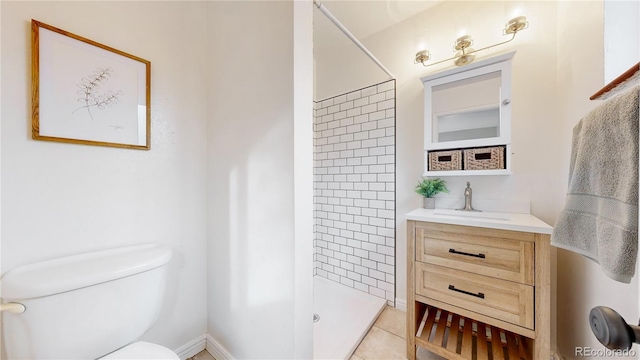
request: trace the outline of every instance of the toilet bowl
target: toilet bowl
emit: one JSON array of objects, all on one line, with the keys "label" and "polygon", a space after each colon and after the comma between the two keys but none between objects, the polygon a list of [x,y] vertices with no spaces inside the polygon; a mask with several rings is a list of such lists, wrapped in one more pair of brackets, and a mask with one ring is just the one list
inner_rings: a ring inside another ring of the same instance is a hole
[{"label": "toilet bowl", "polygon": [[146,359],[153,360],[180,360],[178,356],[174,352],[167,348],[159,345],[147,342],[140,341],[129,345],[121,349],[100,358],[100,360],[129,360],[133,359],[140,360]]},{"label": "toilet bowl", "polygon": [[22,304],[23,312],[3,312],[3,335],[7,359],[136,359],[173,360],[180,359],[174,352],[160,345],[137,340],[154,325],[160,312],[168,270],[168,264],[172,256],[172,250],[165,245],[144,244],[59,258],[20,267],[7,272],[1,279],[2,302]]}]

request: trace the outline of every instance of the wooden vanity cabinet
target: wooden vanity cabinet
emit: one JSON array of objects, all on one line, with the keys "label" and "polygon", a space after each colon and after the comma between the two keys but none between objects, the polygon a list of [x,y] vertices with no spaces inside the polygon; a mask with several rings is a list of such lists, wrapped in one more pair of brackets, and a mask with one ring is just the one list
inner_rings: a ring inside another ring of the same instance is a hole
[{"label": "wooden vanity cabinet", "polygon": [[407,358],[414,360],[416,355],[416,346],[421,346],[430,351],[448,359],[515,359],[541,360],[550,358],[550,270],[549,266],[550,236],[547,234],[408,220],[408,251]]}]

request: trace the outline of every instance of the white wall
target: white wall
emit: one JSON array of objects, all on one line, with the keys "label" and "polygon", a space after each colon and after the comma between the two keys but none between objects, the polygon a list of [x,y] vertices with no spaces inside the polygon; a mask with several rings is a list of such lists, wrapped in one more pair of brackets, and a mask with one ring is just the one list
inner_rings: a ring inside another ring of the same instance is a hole
[{"label": "white wall", "polygon": [[[605,57],[604,52],[608,45],[603,35],[604,23],[604,7],[602,2],[558,2],[558,17],[564,20],[558,24],[558,107],[561,142],[562,170],[560,178],[566,181],[562,185],[567,186],[572,128],[591,110],[602,103],[602,101],[590,101],[589,97],[604,85]],[[557,328],[558,338],[558,350],[569,359],[575,358],[574,347],[579,346],[588,346],[599,349],[603,349],[588,326],[588,315],[591,308],[601,305],[608,306],[616,310],[630,323],[636,323],[638,316],[638,275],[627,285],[612,280],[605,276],[595,263],[581,256],[565,250],[558,250],[557,302],[558,310]],[[620,72],[625,71],[628,67],[620,68]],[[581,55],[575,56],[578,51]],[[617,77],[619,73],[611,77]]]},{"label": "white wall", "polygon": [[604,40],[605,44],[604,51],[604,82],[608,83],[630,68],[638,62],[640,58],[640,42],[638,38],[640,33],[640,3],[636,1],[604,0]]},{"label": "white wall", "polygon": [[[302,133],[294,129],[298,121],[306,121],[309,157],[311,153],[312,134],[309,127],[312,123],[311,73],[302,72],[308,88],[298,89],[294,80],[294,2],[209,2],[208,9],[209,78],[208,177],[209,231],[208,270],[209,280],[208,333],[235,358],[310,358],[312,354],[310,322],[296,326],[312,319],[310,287],[303,295],[295,286],[302,280],[312,281],[312,227],[308,229],[308,237],[300,237],[294,230],[299,217],[297,202],[305,192],[294,194],[294,172],[299,164],[312,172],[310,157],[294,162],[293,148]],[[308,94],[306,119],[294,119],[294,95],[298,90]],[[293,261],[300,241],[309,246],[307,260]],[[311,71],[312,63],[307,55],[307,65]],[[308,192],[306,199],[312,202],[312,192]],[[296,64],[306,56],[296,56]],[[296,28],[304,33],[310,29]],[[304,23],[311,27],[308,17]]]},{"label": "white wall", "polygon": [[[2,87],[0,83],[0,272],[2,268],[2,209],[1,203],[2,199],[2,179],[1,174],[2,156],[2,135],[1,117],[2,111]],[[0,325],[0,349],[3,349],[3,343],[2,343],[4,336],[2,327]],[[0,79],[2,79],[2,57],[0,53]],[[2,13],[2,7],[0,3],[0,23],[1,25]],[[2,26],[0,26],[0,44],[2,37],[3,32],[2,30]],[[0,351],[0,358],[4,356],[4,351]],[[0,285],[0,298],[2,295],[2,289]],[[0,324],[2,321],[2,315],[0,312]]]},{"label": "white wall", "polygon": [[311,277],[314,275],[313,252],[314,221],[313,186],[313,144],[309,140],[314,131],[312,122],[313,104],[310,100],[313,98],[313,3],[309,1],[298,1],[293,4],[294,50],[293,62],[294,82],[294,190],[294,242],[295,246],[294,259],[295,284],[294,305],[294,354],[296,359],[313,358],[313,324],[309,319],[309,315],[313,320],[313,281]]},{"label": "white wall", "polygon": [[[202,79],[208,68],[205,48],[194,44],[205,44],[206,19],[203,4],[192,2],[15,2],[2,1],[2,80],[1,140],[2,152],[2,274],[18,266],[50,258],[125,245],[153,242],[167,244],[174,249],[166,298],[158,324],[143,338],[176,349],[206,332],[206,197],[206,98],[207,83]],[[31,66],[30,21],[31,17],[152,61],[152,105],[151,150],[146,151],[68,144],[31,140]]]},{"label": "white wall", "polygon": [[[389,76],[382,70],[334,24],[319,9],[314,9],[314,95],[314,101],[320,101],[389,80]],[[330,12],[333,4],[328,1],[325,5]],[[362,3],[375,2],[375,1],[362,1]],[[363,15],[363,21],[369,21]],[[322,64],[315,64],[318,60]]]}]

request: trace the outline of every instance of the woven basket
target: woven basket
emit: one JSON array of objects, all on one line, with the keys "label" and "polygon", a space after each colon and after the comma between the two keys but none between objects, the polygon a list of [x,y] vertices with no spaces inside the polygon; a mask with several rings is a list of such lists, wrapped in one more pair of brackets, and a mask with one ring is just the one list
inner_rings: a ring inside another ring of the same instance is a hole
[{"label": "woven basket", "polygon": [[436,151],[428,153],[429,165],[429,171],[443,171],[458,170],[462,170],[462,150],[449,150],[447,151]]},{"label": "woven basket", "polygon": [[464,166],[465,170],[478,170],[501,169],[505,169],[505,146],[500,146],[496,147],[492,147],[471,149],[464,149]]}]

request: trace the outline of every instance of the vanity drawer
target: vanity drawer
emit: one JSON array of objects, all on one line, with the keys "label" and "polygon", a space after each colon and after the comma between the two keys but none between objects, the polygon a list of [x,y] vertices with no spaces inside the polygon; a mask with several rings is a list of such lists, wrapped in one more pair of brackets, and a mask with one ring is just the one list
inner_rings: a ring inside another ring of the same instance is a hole
[{"label": "vanity drawer", "polygon": [[443,267],[416,262],[415,272],[415,292],[420,295],[449,304],[533,330],[534,326],[534,288],[530,286]]},{"label": "vanity drawer", "polygon": [[416,228],[416,260],[422,262],[460,270],[534,286],[534,246],[532,235],[530,240],[521,234],[508,231],[498,231],[491,229],[474,228],[454,225],[433,224],[425,227]]}]

